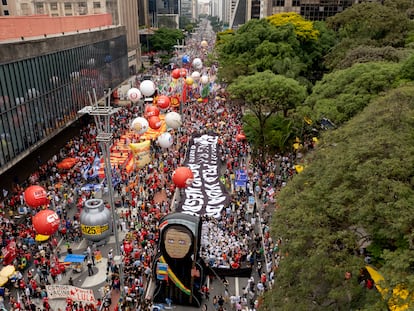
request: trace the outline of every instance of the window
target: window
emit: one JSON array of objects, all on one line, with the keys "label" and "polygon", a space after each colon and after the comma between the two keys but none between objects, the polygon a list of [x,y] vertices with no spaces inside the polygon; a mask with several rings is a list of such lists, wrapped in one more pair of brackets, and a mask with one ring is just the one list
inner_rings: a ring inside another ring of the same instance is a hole
[{"label": "window", "polygon": [[21,6],[22,15],[29,15],[29,7],[28,3],[22,3]]},{"label": "window", "polygon": [[44,14],[44,6],[43,2],[39,2],[41,3],[36,3],[35,8],[35,13],[38,14]]},{"label": "window", "polygon": [[292,6],[300,6],[300,0],[292,0]]},{"label": "window", "polygon": [[53,10],[57,10],[58,9],[58,5],[57,2],[51,2],[50,5],[50,9]]},{"label": "window", "polygon": [[4,5],[8,5],[7,0],[2,0],[2,4]]},{"label": "window", "polygon": [[278,7],[283,6],[281,7],[285,6],[285,0],[273,0],[273,6],[280,6]]},{"label": "window", "polygon": [[87,13],[87,3],[85,2],[78,2],[78,9],[79,15],[86,15]]},{"label": "window", "polygon": [[4,15],[5,16],[11,15],[9,13],[9,10],[5,10],[3,11]]},{"label": "window", "polygon": [[101,8],[101,3],[99,2],[93,2],[93,7],[94,9],[98,9]]},{"label": "window", "polygon": [[68,2],[65,2],[64,5],[65,10],[71,10],[72,8],[72,4]]}]

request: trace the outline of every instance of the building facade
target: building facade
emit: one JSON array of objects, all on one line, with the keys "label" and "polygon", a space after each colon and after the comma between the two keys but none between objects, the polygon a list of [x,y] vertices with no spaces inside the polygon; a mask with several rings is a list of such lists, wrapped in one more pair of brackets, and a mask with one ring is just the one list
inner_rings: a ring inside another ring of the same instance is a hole
[{"label": "building facade", "polygon": [[287,0],[271,0],[271,11],[269,15],[284,12],[295,12],[299,14],[305,18],[305,19],[314,21],[319,20],[324,20],[329,17],[341,12],[359,1],[352,0]]},{"label": "building facade", "polygon": [[80,109],[89,104],[88,91],[96,90],[98,98],[102,97],[106,89],[116,87],[128,78],[127,36],[125,26],[114,26],[108,29],[61,35],[57,36],[30,40],[26,39],[14,42],[0,42],[0,174],[10,168],[73,122],[79,117],[77,113]]},{"label": "building facade", "polygon": [[[109,7],[111,1],[102,0],[84,1],[67,1],[63,0],[47,1],[19,0],[2,0],[1,8],[2,15],[21,16],[38,15],[61,16],[74,16],[96,14],[100,14],[108,12],[107,7],[107,1]],[[115,19],[114,22],[118,22]]]},{"label": "building facade", "polygon": [[211,0],[200,5],[200,11],[204,13],[208,12],[209,15],[216,16],[225,24],[229,24],[229,28],[236,29],[247,22],[251,19],[260,18],[283,12],[295,12],[301,15],[308,20],[324,20],[329,17],[341,12],[355,3],[362,2],[357,0]]},{"label": "building facade", "polygon": [[112,16],[113,25],[121,25],[126,26],[127,32],[127,39],[129,58],[129,68],[131,75],[136,73],[141,66],[141,54],[138,30],[139,25],[138,18],[138,2],[141,0],[86,0],[82,1],[78,0],[21,0],[2,0],[0,6],[0,15],[19,16],[46,15],[52,17],[75,16],[83,16],[108,13]]},{"label": "building facade", "polygon": [[198,18],[198,1],[196,0],[181,0],[180,5],[180,17],[184,17],[193,22],[197,20]]},{"label": "building facade", "polygon": [[130,75],[135,75],[141,67],[141,49],[139,37],[138,2],[137,0],[121,0],[118,2],[119,18],[119,24],[125,26],[127,31],[128,60],[128,64],[129,70]]}]

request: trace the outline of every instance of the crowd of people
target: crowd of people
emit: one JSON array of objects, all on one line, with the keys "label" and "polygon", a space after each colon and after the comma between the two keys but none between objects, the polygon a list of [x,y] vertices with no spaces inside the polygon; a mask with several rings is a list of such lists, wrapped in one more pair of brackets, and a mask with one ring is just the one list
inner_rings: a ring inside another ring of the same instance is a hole
[{"label": "crowd of people", "polygon": [[[244,309],[255,310],[258,304],[258,297],[273,284],[280,257],[279,249],[282,239],[275,240],[270,236],[269,223],[274,205],[274,195],[294,174],[295,153],[257,158],[252,158],[249,144],[244,140],[234,139],[242,130],[242,107],[231,103],[224,86],[215,83],[212,76],[211,87],[208,103],[189,97],[182,110],[183,123],[180,129],[173,131],[174,143],[171,148],[162,149],[155,140],[151,142],[151,164],[129,171],[122,164],[116,168],[119,179],[115,189],[118,196],[119,229],[126,233],[121,246],[124,257],[124,285],[120,281],[119,268],[115,263],[112,252],[108,253],[107,290],[123,288],[125,293],[124,308],[135,308],[143,310],[145,287],[152,273],[152,262],[156,252],[159,220],[174,209],[172,202],[175,189],[171,176],[177,167],[183,165],[187,151],[187,143],[193,134],[213,132],[219,135],[220,153],[223,181],[231,195],[231,203],[222,211],[220,219],[203,218],[201,256],[209,266],[229,269],[250,268],[253,272],[239,297],[230,293],[223,278],[223,296],[214,296],[210,304],[217,310],[240,310]],[[23,258],[32,264],[20,278],[16,283],[21,299],[9,293],[3,295],[13,310],[25,309],[35,311],[33,299],[43,299],[43,310],[50,310],[45,285],[58,281],[59,249],[57,245],[57,238],[75,242],[81,239],[79,216],[83,203],[96,195],[95,190],[82,188],[84,184],[102,182],[95,172],[84,173],[101,154],[96,137],[96,126],[92,123],[83,127],[78,135],[67,142],[60,152],[44,163],[40,164],[39,169],[30,176],[27,184],[40,184],[48,190],[51,208],[55,209],[62,222],[57,234],[46,242],[35,242],[35,232],[30,223],[30,217],[19,223],[4,212],[0,219],[0,243],[5,250],[13,240],[16,246],[10,263],[19,268]],[[121,143],[121,136],[130,130],[132,119],[143,115],[143,106],[122,107],[111,121],[111,131],[114,135],[114,145]],[[0,203],[2,211],[10,210],[15,213],[25,205],[23,197],[24,188],[16,184],[14,190]],[[82,310],[108,309],[110,305],[102,306],[100,298],[97,304],[85,306],[68,301],[67,310]],[[241,169],[248,173],[247,187],[234,187],[235,172]],[[63,170],[58,168],[58,163],[69,156],[77,161],[70,169]],[[158,81],[168,81],[170,71],[157,69]],[[257,199],[253,207],[249,201],[251,196]],[[38,210],[29,208],[28,214],[34,215]],[[138,135],[129,142],[139,142]],[[75,216],[71,216],[70,209],[76,209]],[[211,310],[207,302],[204,310]]]}]

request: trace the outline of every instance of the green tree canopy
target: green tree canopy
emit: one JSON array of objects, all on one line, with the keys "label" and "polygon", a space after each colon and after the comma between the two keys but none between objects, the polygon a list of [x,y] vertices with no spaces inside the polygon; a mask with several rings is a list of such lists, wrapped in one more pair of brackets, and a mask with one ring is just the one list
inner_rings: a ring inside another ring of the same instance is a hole
[{"label": "green tree canopy", "polygon": [[393,63],[366,63],[364,64],[357,64],[350,68],[342,70],[338,70],[324,76],[322,80],[317,82],[312,93],[306,100],[304,105],[299,109],[303,116],[309,117],[313,120],[319,120],[324,116],[338,125],[349,120],[363,109],[369,102],[372,98],[377,97],[379,93],[391,88],[400,71],[400,65]]},{"label": "green tree canopy", "polygon": [[223,22],[216,16],[207,16],[208,20],[209,20],[214,32],[216,32],[216,33],[222,30],[223,28]]},{"label": "green tree canopy", "polygon": [[150,37],[150,41],[151,45],[155,51],[165,51],[169,53],[173,51],[174,49],[174,45],[176,45],[178,40],[179,41],[180,41],[184,39],[184,35],[182,31],[178,29],[164,28],[159,28],[159,29],[155,31],[154,35]]},{"label": "green tree canopy", "polygon": [[[259,120],[254,114],[246,113],[243,117],[243,130],[254,152],[262,152],[265,146],[265,151],[271,154],[278,153],[283,153],[290,150],[294,140],[298,133],[291,120],[280,115],[274,115],[270,116],[262,130],[261,131]],[[264,134],[263,140],[260,135]]]},{"label": "green tree canopy", "polygon": [[412,53],[404,62],[402,65],[401,72],[401,78],[406,79],[413,81],[414,81],[414,53]]},{"label": "green tree canopy", "polygon": [[[377,250],[372,263],[378,266],[386,281],[381,285],[389,290],[402,283],[409,291],[414,289],[413,267],[414,249],[414,152],[414,85],[410,84],[392,90],[370,103],[363,111],[337,130],[327,132],[321,137],[319,148],[304,159],[304,172],[297,175],[283,188],[278,197],[280,208],[276,210],[271,228],[272,236],[282,238],[280,253],[282,257],[279,268],[275,275],[275,288],[266,294],[262,310],[387,310],[387,304],[375,290],[369,290],[359,284],[358,279],[359,269],[365,267],[364,256],[359,255],[362,244],[360,232],[364,232],[371,245],[367,249]],[[345,272],[351,272],[352,276],[348,281],[344,277]]]},{"label": "green tree canopy", "polygon": [[[327,19],[327,26],[337,32],[340,41],[338,43],[327,56],[326,63],[329,68],[337,68],[338,63],[345,58],[349,51],[361,45],[377,47],[383,47],[387,46],[398,47],[403,47],[405,44],[406,37],[410,30],[410,22],[406,13],[402,12],[396,5],[385,6],[377,2],[362,2],[364,3],[356,4],[342,12]],[[377,52],[376,59],[380,56]]]},{"label": "green tree canopy", "polygon": [[228,32],[220,34],[217,46],[218,58],[220,65],[219,78],[227,82],[231,82],[240,75],[249,75],[267,70],[293,78],[303,77],[309,80],[313,80],[315,70],[321,70],[318,64],[322,64],[322,58],[326,51],[333,43],[330,36],[320,33],[327,29],[318,24],[319,28],[315,27],[312,34],[319,34],[318,39],[306,40],[299,36],[294,24],[290,22],[286,22],[280,25],[274,25],[269,20],[263,19],[258,20],[251,20],[238,29],[235,33]]},{"label": "green tree canopy", "polygon": [[289,111],[304,101],[306,95],[306,91],[305,87],[301,86],[296,80],[275,74],[269,71],[264,72],[259,72],[250,76],[241,76],[228,87],[229,92],[233,98],[237,98],[243,100],[247,108],[254,114],[258,121],[258,146],[265,146],[265,130],[267,121],[273,114],[280,113],[286,118]]}]

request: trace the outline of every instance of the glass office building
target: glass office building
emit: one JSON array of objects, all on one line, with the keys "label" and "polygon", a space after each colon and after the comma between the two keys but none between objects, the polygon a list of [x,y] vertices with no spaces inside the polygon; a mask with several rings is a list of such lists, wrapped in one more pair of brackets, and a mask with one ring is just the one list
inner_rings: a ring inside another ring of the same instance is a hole
[{"label": "glass office building", "polygon": [[[1,173],[26,154],[53,136],[78,118],[77,112],[89,103],[88,91],[96,90],[98,99],[102,97],[106,89],[116,87],[128,78],[128,64],[126,34],[118,36],[99,41],[94,40],[88,44],[84,44],[68,48],[68,44],[62,44],[63,50],[53,44],[57,41],[50,42],[47,49],[43,46],[47,40],[38,43],[39,50],[50,50],[54,51],[0,64],[0,161]],[[84,40],[73,40],[74,43],[85,43]]]}]

